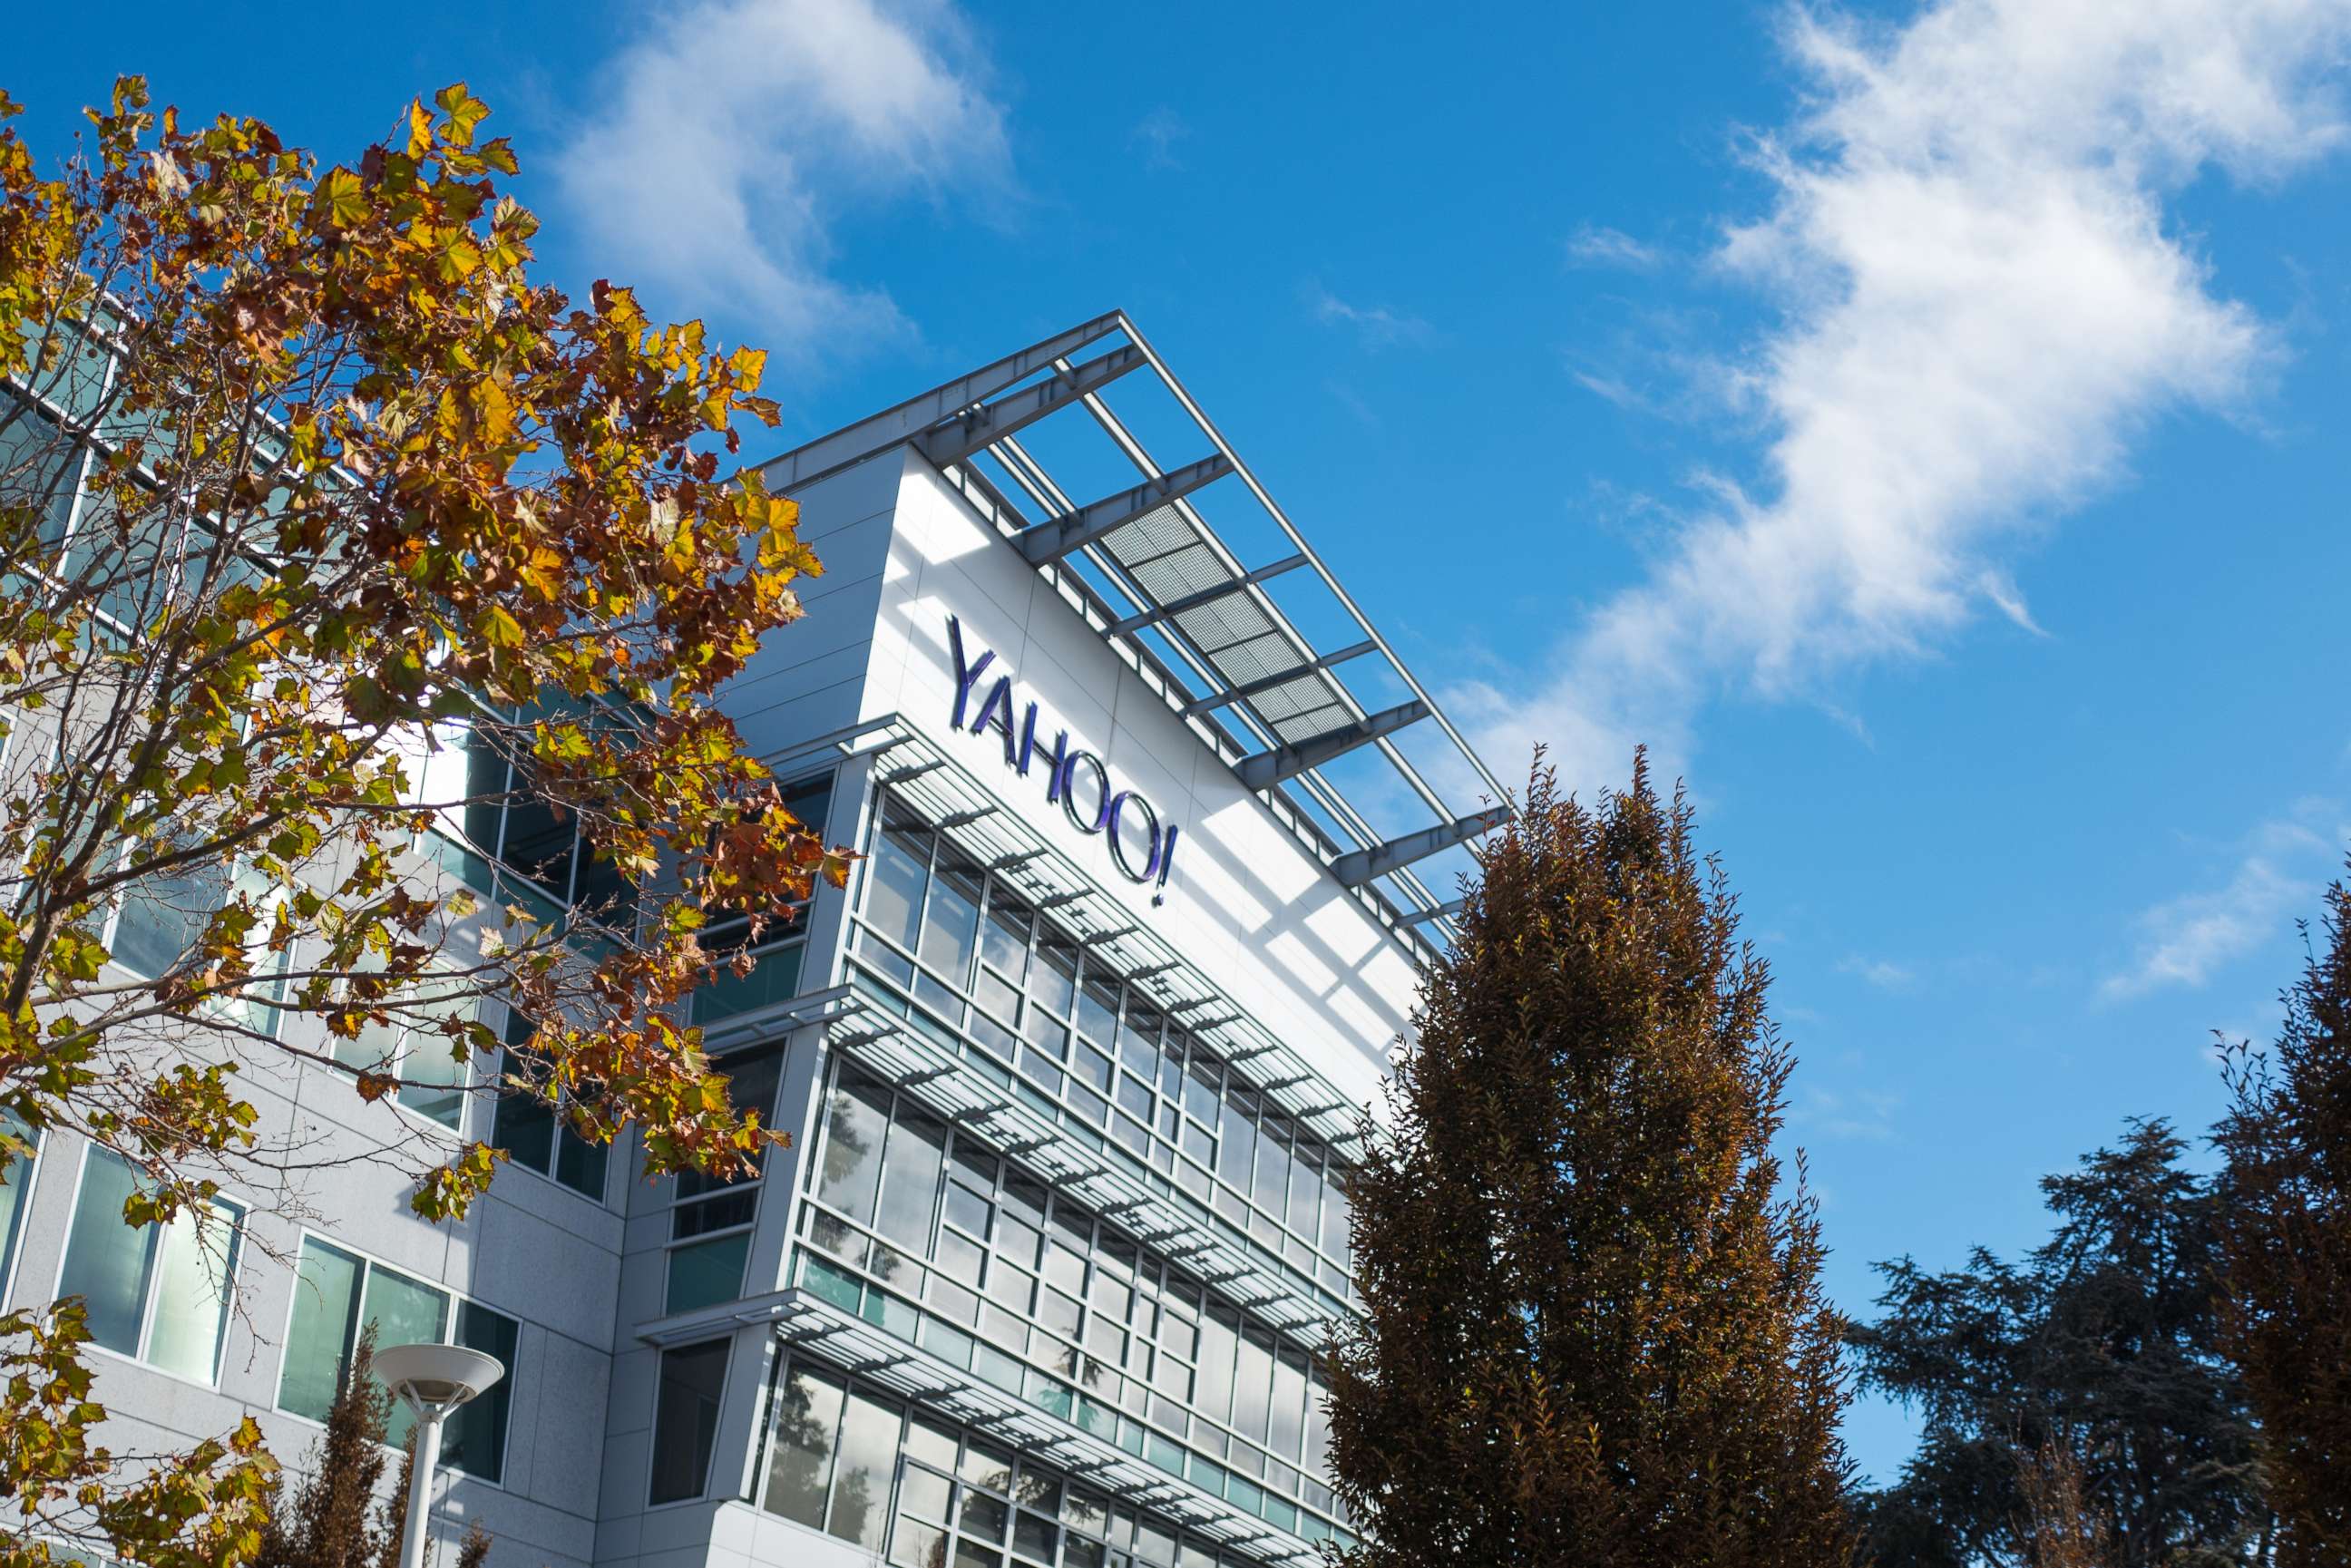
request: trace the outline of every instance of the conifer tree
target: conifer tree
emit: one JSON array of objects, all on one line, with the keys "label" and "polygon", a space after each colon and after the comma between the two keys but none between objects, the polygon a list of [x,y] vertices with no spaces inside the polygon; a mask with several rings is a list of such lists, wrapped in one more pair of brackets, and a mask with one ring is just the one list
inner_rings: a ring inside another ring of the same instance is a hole
[{"label": "conifer tree", "polygon": [[1850,1334],[1863,1387],[1888,1396],[1921,1416],[1919,1446],[1894,1484],[1864,1499],[1864,1561],[1876,1568],[2035,1568],[2072,1561],[2106,1568],[2254,1568],[2262,1563],[2265,1510],[2254,1478],[2254,1434],[2241,1384],[2220,1347],[2220,1233],[2223,1207],[2210,1183],[2186,1164],[2189,1144],[2161,1119],[2127,1123],[2121,1139],[2040,1183],[2054,1221],[2049,1241],[2012,1261],[1975,1247],[1960,1268],[1930,1270],[1908,1257],[1881,1263],[1880,1317]]},{"label": "conifer tree", "polygon": [[1772,1148],[1792,1061],[1765,1010],[1766,965],[1737,939],[1734,903],[1718,866],[1694,851],[1687,800],[1660,801],[1641,756],[1630,789],[1587,809],[1560,793],[1539,758],[1520,817],[1485,845],[1453,950],[1424,980],[1417,1043],[1397,1063],[1388,1126],[1366,1129],[1369,1156],[1350,1180],[1364,1318],[1336,1332],[1331,1417],[1334,1477],[1362,1533],[1361,1565],[1842,1564],[1850,1551],[1840,1320],[1823,1297],[1816,1207],[1800,1185],[1786,1192]]},{"label": "conifer tree", "polygon": [[[379,1501],[376,1496],[387,1462],[386,1437],[394,1396],[371,1375],[375,1333],[372,1322],[364,1329],[328,1415],[325,1430],[312,1452],[312,1469],[288,1498],[285,1496],[281,1471],[269,1497],[269,1521],[253,1568],[400,1568],[408,1495],[414,1473],[413,1440],[402,1458],[398,1484]],[[484,1568],[491,1541],[477,1520],[461,1540],[455,1568]]]},{"label": "conifer tree", "polygon": [[2313,952],[2297,984],[2285,995],[2286,1017],[2274,1049],[2260,1053],[2241,1045],[2228,1067],[2233,1103],[2215,1132],[2223,1156],[2224,1333],[2260,1424],[2258,1439],[2269,1500],[2279,1516],[2274,1561],[2283,1568],[2351,1563],[2351,889],[2339,881],[2328,889],[2324,952]]},{"label": "conifer tree", "polygon": [[381,1557],[381,1532],[371,1525],[369,1516],[386,1463],[384,1441],[393,1395],[370,1375],[376,1333],[371,1322],[364,1329],[329,1411],[324,1431],[313,1449],[310,1471],[287,1497],[280,1470],[271,1490],[269,1520],[256,1568],[372,1568]]}]

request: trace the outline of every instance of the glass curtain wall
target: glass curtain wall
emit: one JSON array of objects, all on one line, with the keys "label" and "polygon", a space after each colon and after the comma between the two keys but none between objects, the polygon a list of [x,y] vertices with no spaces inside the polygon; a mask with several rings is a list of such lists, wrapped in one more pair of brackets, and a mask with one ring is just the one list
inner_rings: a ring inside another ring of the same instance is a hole
[{"label": "glass curtain wall", "polygon": [[833,1064],[799,1225],[794,1281],[818,1296],[1280,1527],[1319,1540],[1342,1521],[1326,1482],[1325,1380],[1310,1349],[1217,1296],[1181,1264],[1034,1178],[852,1065]]},{"label": "glass curtain wall", "polygon": [[1149,1511],[1132,1509],[1061,1471],[804,1357],[779,1358],[768,1391],[762,1459],[747,1498],[770,1513],[821,1530],[903,1568],[1203,1568],[1249,1561],[1218,1554],[1212,1543]]},{"label": "glass curtain wall", "polygon": [[987,873],[900,803],[886,799],[870,841],[855,926],[853,979],[872,1001],[929,1032],[1084,1144],[1125,1156],[1155,1186],[1283,1272],[1335,1312],[1353,1299],[1343,1163],[1329,1146],[1279,1110],[1141,988],[1129,984],[1002,879]]}]

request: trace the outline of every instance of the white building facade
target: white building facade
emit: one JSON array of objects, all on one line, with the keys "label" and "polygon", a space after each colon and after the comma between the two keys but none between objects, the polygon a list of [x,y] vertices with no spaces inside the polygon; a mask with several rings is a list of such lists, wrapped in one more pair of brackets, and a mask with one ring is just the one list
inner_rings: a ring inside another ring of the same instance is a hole
[{"label": "white building facade", "polygon": [[[263,1267],[253,1246],[225,1281],[172,1233],[123,1232],[120,1171],[61,1134],[0,1195],[10,1306],[79,1291],[104,1317],[100,1397],[140,1436],[181,1444],[258,1410],[280,1455],[298,1458],[364,1323],[384,1342],[444,1337],[497,1354],[512,1375],[450,1431],[442,1530],[479,1517],[499,1563],[1086,1568],[1303,1563],[1349,1528],[1324,1470],[1322,1333],[1353,1300],[1344,1174],[1447,916],[1447,857],[1489,826],[1499,790],[1302,538],[1123,314],[1095,319],[768,464],[826,570],[805,586],[806,619],[774,637],[724,704],[805,820],[862,853],[845,892],[827,889],[695,1011],[737,1099],[794,1138],[754,1182],[642,1181],[632,1148],[593,1149],[521,1102],[410,1090],[404,1107],[361,1106],[344,1074],[307,1068],[266,1095],[266,1115],[330,1143],[398,1114],[423,1138],[481,1137],[510,1151],[510,1167],[464,1225],[434,1228],[405,1213],[406,1177],[369,1165],[326,1171],[298,1218],[284,1204],[225,1197],[216,1215],[299,1265]],[[524,824],[483,824],[462,852],[514,862]]]}]

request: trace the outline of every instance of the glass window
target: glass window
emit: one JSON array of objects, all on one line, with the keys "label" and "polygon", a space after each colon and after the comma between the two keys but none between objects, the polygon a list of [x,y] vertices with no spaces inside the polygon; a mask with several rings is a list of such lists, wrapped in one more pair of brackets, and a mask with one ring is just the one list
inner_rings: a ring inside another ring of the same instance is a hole
[{"label": "glass window", "polygon": [[355,1314],[365,1262],[357,1257],[315,1239],[306,1239],[301,1246],[277,1401],[279,1407],[319,1422],[325,1420],[347,1368],[347,1355],[358,1338]]},{"label": "glass window", "polygon": [[814,1527],[820,1527],[831,1479],[833,1448],[845,1396],[844,1385],[803,1364],[793,1364],[772,1406],[769,1439],[772,1457],[762,1504],[768,1511]]},{"label": "glass window", "polygon": [[976,867],[943,854],[938,874],[933,880],[922,925],[918,958],[959,988],[968,981],[978,921],[982,881]]},{"label": "glass window", "polygon": [[227,897],[228,874],[225,865],[198,865],[183,875],[145,877],[124,892],[110,951],[115,961],[141,976],[157,977],[174,972],[188,956]]},{"label": "glass window", "polygon": [[915,948],[924,891],[928,879],[928,834],[893,826],[878,835],[867,873],[863,916],[870,928],[910,952]]},{"label": "glass window", "polygon": [[743,1230],[708,1241],[673,1248],[668,1256],[665,1311],[675,1313],[739,1298],[748,1255],[750,1232]]},{"label": "glass window", "polygon": [[875,1228],[903,1247],[918,1254],[927,1252],[932,1229],[934,1203],[945,1153],[946,1126],[935,1118],[903,1104],[889,1133],[881,1199],[875,1220]]},{"label": "glass window", "polygon": [[889,1517],[890,1490],[903,1413],[899,1406],[868,1395],[862,1389],[850,1391],[840,1439],[827,1531],[873,1553],[881,1551]]},{"label": "glass window", "polygon": [[441,1462],[469,1474],[495,1478],[501,1471],[505,1435],[507,1429],[518,1350],[519,1324],[517,1320],[471,1301],[460,1301],[455,1306],[454,1343],[490,1354],[508,1372],[486,1392],[466,1404],[444,1422]]},{"label": "glass window", "polygon": [[[799,994],[805,956],[806,901],[797,901],[776,910],[763,925],[749,975],[740,977],[723,967],[705,979],[694,996],[694,1016],[697,1024],[706,1024],[789,999]],[[786,810],[812,831],[824,831],[833,779],[830,772],[784,786],[782,799]],[[751,939],[748,916],[716,914],[699,939],[703,950],[715,958],[733,955]]]},{"label": "glass window", "polygon": [[0,1150],[0,1286],[9,1280],[16,1243],[21,1228],[25,1197],[30,1186],[37,1157],[33,1151],[37,1140],[29,1126],[7,1111],[0,1111],[0,1132],[23,1143],[26,1152],[11,1156]]},{"label": "glass window", "polygon": [[397,1095],[401,1103],[452,1129],[460,1127],[470,1078],[465,1041],[443,1031],[443,1020],[471,1020],[479,1009],[479,997],[463,993],[465,981],[420,975],[406,987],[386,1022],[362,1022],[356,1036],[331,1041],[334,1060],[356,1071],[384,1072],[405,1079]]},{"label": "glass window", "polygon": [[886,1136],[888,1103],[883,1092],[862,1080],[845,1079],[828,1097],[826,1127],[817,1195],[823,1201],[861,1223],[871,1223],[879,1186],[881,1152]]},{"label": "glass window", "polygon": [[635,906],[635,887],[617,865],[599,858],[580,831],[578,818],[536,793],[528,756],[508,756],[531,745],[531,723],[539,716],[555,723],[578,718],[585,710],[590,727],[605,729],[628,722],[617,709],[599,705],[583,710],[578,704],[538,711],[502,713],[495,723],[469,724],[465,740],[466,800],[461,810],[449,813],[453,827],[475,848],[535,885],[528,890],[507,877],[498,892],[535,904],[544,899],[576,907],[614,925],[626,924]]},{"label": "glass window", "polygon": [[[513,1391],[517,1375],[519,1324],[516,1320],[312,1237],[303,1239],[277,1394],[277,1407],[316,1421],[324,1421],[364,1331],[372,1326],[378,1346],[412,1343],[455,1343],[495,1355],[507,1369],[500,1383],[444,1426],[439,1463],[495,1482],[500,1479]],[[387,1426],[387,1441],[398,1448],[407,1441],[413,1421],[405,1406],[396,1402]]]},{"label": "glass window", "polygon": [[44,545],[55,545],[64,539],[69,523],[81,467],[80,453],[66,444],[56,424],[12,394],[0,403],[0,474],[12,502],[37,505],[40,517],[37,538]]},{"label": "glass window", "polygon": [[700,1497],[705,1490],[717,1427],[730,1341],[721,1340],[664,1351],[661,1359],[653,1442],[653,1473],[649,1501],[657,1504]]},{"label": "glass window", "polygon": [[1235,1379],[1235,1396],[1232,1426],[1245,1435],[1262,1440],[1267,1431],[1272,1364],[1271,1338],[1253,1329],[1245,1332],[1240,1340]]},{"label": "glass window", "polygon": [[186,1377],[210,1384],[216,1377],[241,1238],[242,1207],[225,1199],[184,1209],[168,1222],[133,1227],[124,1220],[124,1206],[142,1185],[130,1164],[104,1148],[89,1147],[58,1285],[58,1295],[83,1297],[93,1343]]},{"label": "glass window", "polygon": [[1274,1362],[1269,1447],[1279,1456],[1292,1460],[1299,1458],[1306,1401],[1307,1368],[1304,1357],[1285,1349]]},{"label": "glass window", "polygon": [[[712,1239],[674,1248],[669,1255],[665,1312],[688,1311],[741,1296],[760,1185],[756,1175],[730,1183],[688,1170],[675,1176],[671,1235],[677,1240],[725,1231]],[[782,1054],[779,1047],[762,1047],[723,1059],[715,1065],[727,1076],[730,1099],[738,1115],[757,1113],[763,1125],[769,1124],[780,1079]],[[764,1154],[755,1156],[755,1164],[764,1164]]]},{"label": "glass window", "polygon": [[[598,1202],[604,1198],[611,1146],[580,1136],[549,1103],[523,1091],[507,1091],[498,1100],[491,1142],[507,1152],[510,1162],[548,1176]],[[536,1030],[533,1021],[510,1008],[504,1031],[507,1072],[519,1074],[528,1064],[525,1049]]]}]

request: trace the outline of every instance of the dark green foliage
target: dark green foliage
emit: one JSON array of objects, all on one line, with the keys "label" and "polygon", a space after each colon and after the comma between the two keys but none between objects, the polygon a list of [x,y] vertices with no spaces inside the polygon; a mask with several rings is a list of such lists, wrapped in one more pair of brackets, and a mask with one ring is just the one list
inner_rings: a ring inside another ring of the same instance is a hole
[{"label": "dark green foliage", "polygon": [[1961,1270],[1929,1273],[1908,1258],[1877,1266],[1886,1281],[1880,1321],[1853,1332],[1864,1382],[1924,1414],[1922,1444],[1896,1486],[1865,1501],[1867,1557],[1878,1564],[1934,1568],[1974,1563],[2034,1564],[2061,1558],[2060,1543],[2036,1526],[2035,1488],[2055,1461],[2081,1503],[2080,1531],[2103,1540],[2102,1568],[2210,1568],[2256,1561],[2266,1515],[2256,1492],[2251,1425],[2235,1376],[2219,1349],[2218,1203],[2210,1186],[2179,1164],[2186,1146],[2163,1121],[2131,1124],[2118,1148],[2096,1150],[2077,1169],[2041,1183],[2059,1223],[2050,1241],[2017,1266],[1978,1248]]},{"label": "dark green foliage", "polygon": [[2271,1500],[2280,1517],[2276,1560],[2286,1568],[2351,1563],[2351,892],[2339,881],[2328,891],[2325,952],[2312,954],[2300,982],[2286,994],[2287,1016],[2276,1047],[2267,1053],[2240,1048],[2229,1066],[2234,1103],[2215,1135],[2227,1162],[2226,1335],[2262,1425],[2261,1446]]},{"label": "dark green foliage", "polygon": [[1847,1556],[1846,1467],[1835,1427],[1844,1399],[1837,1319],[1818,1284],[1821,1249],[1811,1199],[1784,1194],[1771,1147],[1791,1061],[1765,1011],[1766,966],[1736,940],[1733,903],[1718,871],[1692,850],[1687,805],[1660,803],[1641,759],[1629,791],[1584,810],[1539,766],[1520,820],[1486,845],[1455,952],[1426,979],[1417,1046],[1398,1064],[1391,1121],[1352,1180],[1355,1250],[1367,1316],[1338,1330],[1332,1411],[1334,1479],[1365,1538],[1357,1561],[1373,1565],[1835,1564]]}]

